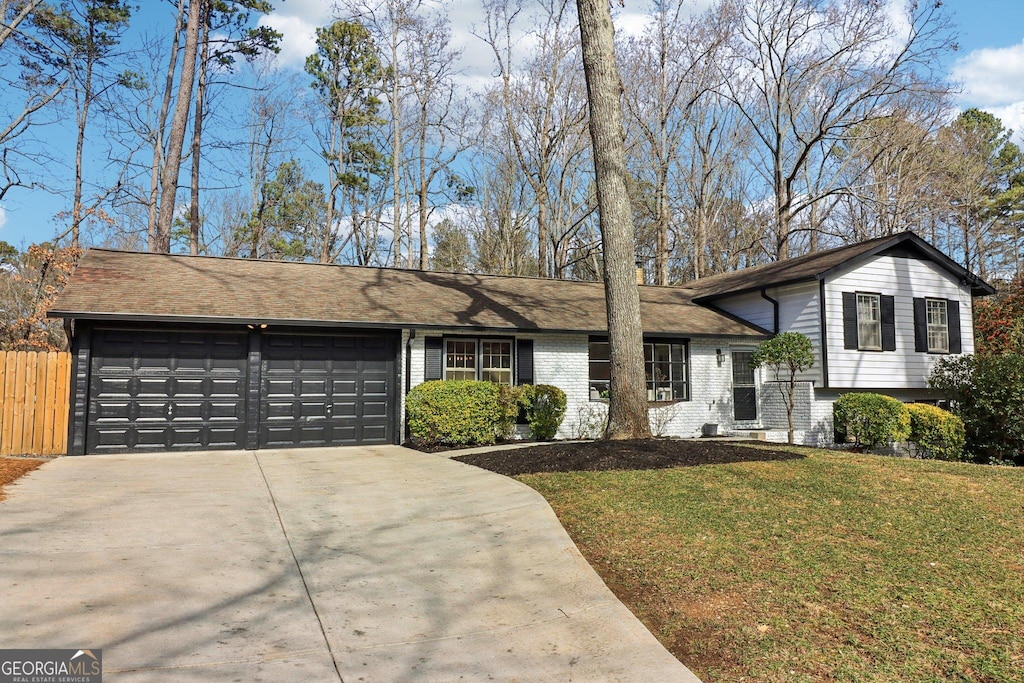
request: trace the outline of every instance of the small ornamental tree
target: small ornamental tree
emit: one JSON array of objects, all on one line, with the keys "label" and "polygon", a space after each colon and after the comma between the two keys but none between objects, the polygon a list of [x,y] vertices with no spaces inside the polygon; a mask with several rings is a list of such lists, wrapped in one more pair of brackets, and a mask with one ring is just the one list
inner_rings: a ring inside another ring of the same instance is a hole
[{"label": "small ornamental tree", "polygon": [[752,364],[755,368],[766,367],[772,370],[786,408],[788,424],[788,440],[791,445],[795,442],[795,434],[793,415],[798,374],[812,367],[814,360],[811,341],[806,335],[795,332],[784,332],[760,344],[754,352],[751,359]]}]

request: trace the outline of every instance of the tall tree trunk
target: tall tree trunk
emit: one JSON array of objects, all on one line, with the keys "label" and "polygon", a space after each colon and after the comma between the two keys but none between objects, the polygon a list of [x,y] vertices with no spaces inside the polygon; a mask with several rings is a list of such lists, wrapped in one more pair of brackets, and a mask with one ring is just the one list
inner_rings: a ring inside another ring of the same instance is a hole
[{"label": "tall tree trunk", "polygon": [[[392,116],[393,134],[391,158],[394,208],[393,213],[393,265],[396,269],[401,266],[403,228],[401,221],[401,212],[402,206],[400,173],[401,169],[402,131],[402,113],[399,98],[398,37],[399,23],[393,20],[391,38],[391,64],[392,68],[390,105]],[[410,264],[412,257],[412,242],[410,238],[409,243],[409,258]]]},{"label": "tall tree trunk", "polygon": [[546,180],[547,172],[545,171],[539,178],[537,194],[538,209],[537,218],[538,262],[538,276],[543,278],[550,277],[550,269],[549,265],[550,259],[548,245],[549,238],[548,209],[549,196],[547,190]]},{"label": "tall tree trunk", "polygon": [[173,81],[176,68],[180,32],[184,15],[185,0],[178,0],[175,28],[165,80],[163,97],[160,111],[153,140],[153,155],[151,171],[149,200],[148,207],[148,242],[147,249],[151,252],[159,251],[157,222],[158,216],[158,200],[160,171],[163,159],[164,133],[173,90]]},{"label": "tall tree trunk", "polygon": [[71,237],[71,246],[74,250],[79,248],[80,240],[80,228],[83,217],[82,197],[83,193],[83,154],[85,139],[85,132],[92,95],[93,60],[89,59],[86,64],[86,71],[82,91],[82,104],[78,114],[75,165],[75,182],[72,214]]},{"label": "tall tree trunk", "polygon": [[166,154],[160,181],[160,198],[156,230],[156,251],[166,253],[170,251],[171,230],[173,225],[177,187],[181,163],[182,151],[191,104],[197,62],[200,27],[203,10],[207,0],[191,0],[189,6],[182,66]]},{"label": "tall tree trunk", "polygon": [[419,147],[419,185],[418,200],[420,251],[419,268],[424,271],[429,270],[429,251],[427,241],[428,202],[430,181],[427,177],[426,164],[426,135],[427,129],[425,124],[426,112],[421,110],[421,119]]},{"label": "tall tree trunk", "polygon": [[622,88],[615,60],[613,27],[608,0],[577,0],[584,69],[587,85],[600,224],[605,261],[604,274],[610,350],[611,389],[606,439],[642,438],[651,436],[648,414],[639,295],[634,268],[634,228],[627,190],[627,177],[620,96]]},{"label": "tall tree trunk", "polygon": [[190,254],[199,255],[200,209],[199,210],[201,142],[204,113],[204,108],[207,86],[207,77],[210,47],[209,27],[208,29],[210,9],[207,5],[204,10],[204,14],[201,24],[201,54],[199,58],[199,71],[197,88],[191,152],[192,157],[190,205],[189,216],[189,244]]}]

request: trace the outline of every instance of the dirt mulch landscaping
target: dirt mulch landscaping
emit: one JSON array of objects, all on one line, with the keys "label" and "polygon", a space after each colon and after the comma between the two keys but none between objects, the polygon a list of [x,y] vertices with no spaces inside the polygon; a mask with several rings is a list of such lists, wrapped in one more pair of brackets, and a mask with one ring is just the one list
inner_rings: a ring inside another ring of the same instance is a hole
[{"label": "dirt mulch landscaping", "polygon": [[803,455],[792,452],[752,446],[752,442],[712,441],[662,439],[613,441],[568,442],[474,454],[456,457],[459,461],[508,476],[536,473],[553,472],[619,470],[644,470],[746,462],[803,459]]},{"label": "dirt mulch landscaping", "polygon": [[18,458],[0,457],[0,500],[4,500],[3,490],[3,486],[34,470],[47,461],[27,458]]}]

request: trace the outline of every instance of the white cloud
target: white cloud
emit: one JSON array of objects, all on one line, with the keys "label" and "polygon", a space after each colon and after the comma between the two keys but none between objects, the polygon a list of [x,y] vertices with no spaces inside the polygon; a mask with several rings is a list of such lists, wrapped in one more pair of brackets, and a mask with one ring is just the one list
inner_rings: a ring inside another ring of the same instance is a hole
[{"label": "white cloud", "polygon": [[1024,141],[1024,101],[998,107],[989,107],[985,110],[998,117],[1001,120],[1005,128],[1014,130],[1014,139],[1019,142]]},{"label": "white cloud", "polygon": [[260,26],[268,26],[280,32],[282,36],[280,43],[280,51],[277,56],[278,63],[285,67],[301,69],[305,62],[306,57],[316,51],[315,29],[324,22],[311,21],[303,17],[298,16],[274,13],[260,18]]},{"label": "white cloud", "polygon": [[3,228],[7,221],[7,214],[5,208],[2,206],[0,206],[0,228]]},{"label": "white cloud", "polygon": [[966,103],[984,108],[1003,107],[1024,101],[1024,41],[1014,46],[999,48],[985,48],[972,51],[957,61],[953,68],[953,77],[963,83],[964,91],[961,99]]}]

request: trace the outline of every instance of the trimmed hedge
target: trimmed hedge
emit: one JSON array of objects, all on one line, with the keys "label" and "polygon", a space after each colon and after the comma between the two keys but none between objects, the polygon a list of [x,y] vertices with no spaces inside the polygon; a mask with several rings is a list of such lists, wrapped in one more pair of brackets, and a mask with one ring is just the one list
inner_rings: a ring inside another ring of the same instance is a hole
[{"label": "trimmed hedge", "polygon": [[539,440],[551,440],[555,435],[564,418],[567,404],[566,394],[559,388],[552,385],[542,384],[538,385],[526,385],[518,388],[523,391],[523,402],[525,407],[526,415],[532,437]]},{"label": "trimmed hedge", "polygon": [[857,444],[872,447],[906,440],[910,435],[911,430],[910,413],[906,405],[894,398],[876,393],[850,393],[839,396],[834,405],[834,416],[837,432],[844,433],[853,438]]},{"label": "trimmed hedge", "polygon": [[548,385],[510,387],[484,381],[435,380],[422,383],[411,390],[406,399],[407,420],[410,436],[415,440],[428,445],[490,445],[501,439],[509,439],[515,432],[517,417],[523,412],[529,425],[532,437],[546,441],[554,437],[564,417],[567,401],[565,393],[557,387]]},{"label": "trimmed hedge", "polygon": [[964,422],[956,415],[935,406],[915,403],[907,405],[910,415],[911,432],[909,440],[920,448],[922,457],[954,461],[959,460],[963,457],[966,434]]},{"label": "trimmed hedge", "polygon": [[428,444],[471,445],[492,445],[498,438],[507,436],[514,429],[515,419],[519,409],[519,401],[504,393],[509,390],[493,383],[480,381],[437,380],[425,382],[413,388],[409,393],[406,400],[408,426],[411,437]]}]

